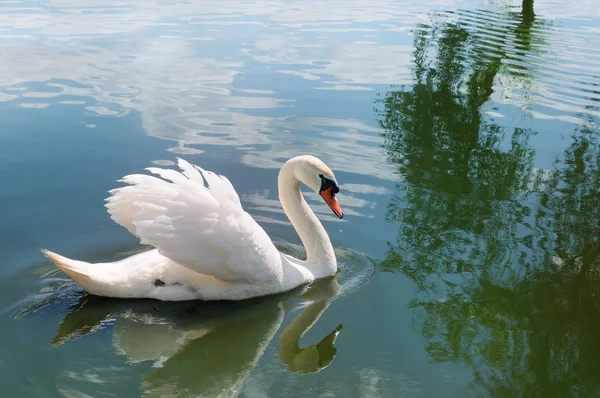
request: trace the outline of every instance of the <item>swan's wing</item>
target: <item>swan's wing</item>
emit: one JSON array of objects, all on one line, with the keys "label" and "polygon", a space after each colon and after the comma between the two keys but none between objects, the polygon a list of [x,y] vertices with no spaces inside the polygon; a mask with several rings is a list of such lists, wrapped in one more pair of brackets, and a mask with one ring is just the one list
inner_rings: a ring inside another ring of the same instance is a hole
[{"label": "swan's wing", "polygon": [[194,271],[228,281],[255,283],[282,280],[281,256],[266,233],[242,207],[238,195],[228,179],[179,159],[178,164],[182,171],[153,168],[146,169],[161,178],[137,174],[125,176],[121,181],[130,185],[112,190],[106,206],[113,220],[141,239],[142,243],[155,246],[161,254]]}]

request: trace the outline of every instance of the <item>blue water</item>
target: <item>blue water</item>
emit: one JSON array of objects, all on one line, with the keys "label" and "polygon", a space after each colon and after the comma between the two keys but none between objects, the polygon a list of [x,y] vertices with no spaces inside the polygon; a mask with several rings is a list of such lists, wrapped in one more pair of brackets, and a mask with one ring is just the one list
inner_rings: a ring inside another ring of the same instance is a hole
[{"label": "blue water", "polygon": [[[537,1],[533,2],[439,1],[433,3],[378,1],[118,2],[24,1],[0,1],[0,277],[4,284],[0,294],[0,374],[5,396],[215,396],[217,391],[245,396],[367,397],[562,396],[594,396],[600,386],[597,365],[599,299],[596,294],[600,228],[599,177],[600,58],[597,52],[600,16],[596,2]],[[346,216],[339,221],[316,195],[304,191],[340,254],[341,272],[331,283],[269,299],[235,304],[179,303],[108,300],[87,295],[39,253],[41,247],[85,261],[112,261],[144,249],[132,235],[109,219],[103,201],[120,178],[150,166],[173,167],[177,156],[230,178],[245,208],[281,247],[291,251],[301,242],[278,205],[277,172],[286,159],[301,154],[317,155],[333,169],[342,188],[339,199]],[[282,357],[278,336],[304,311],[321,307],[310,295],[327,298],[328,307],[299,343],[302,348],[316,344],[342,323],[335,354],[321,348],[321,362],[290,366]],[[294,366],[309,369],[301,375]]]}]

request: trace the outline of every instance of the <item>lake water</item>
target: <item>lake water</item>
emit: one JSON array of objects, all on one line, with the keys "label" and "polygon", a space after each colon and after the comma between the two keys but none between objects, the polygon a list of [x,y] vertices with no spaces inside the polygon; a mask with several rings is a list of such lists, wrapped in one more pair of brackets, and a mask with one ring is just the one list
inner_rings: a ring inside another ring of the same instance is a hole
[{"label": "lake water", "polygon": [[[390,1],[141,1],[1,0],[0,7],[0,379],[5,397],[209,396],[292,397],[588,397],[600,396],[600,11],[597,1]],[[103,206],[108,190],[119,186],[118,179],[152,165],[171,166],[177,156],[231,178],[245,207],[284,250],[298,250],[299,240],[278,204],[276,184],[278,169],[286,159],[299,154],[317,155],[334,170],[341,186],[340,203],[346,215],[340,222],[314,194],[306,194],[337,249],[341,267],[337,277],[280,296],[235,303],[168,303],[146,300],[112,300],[89,296],[41,255],[41,247],[85,261],[112,261],[145,249],[133,236],[110,219]]]}]

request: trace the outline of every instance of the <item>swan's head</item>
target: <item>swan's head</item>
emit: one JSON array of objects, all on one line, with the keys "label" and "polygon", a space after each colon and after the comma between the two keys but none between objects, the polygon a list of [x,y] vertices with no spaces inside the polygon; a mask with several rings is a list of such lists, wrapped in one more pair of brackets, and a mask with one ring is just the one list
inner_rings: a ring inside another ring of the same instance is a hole
[{"label": "swan's head", "polygon": [[343,212],[337,200],[336,195],[340,191],[339,186],[332,170],[324,163],[319,159],[313,156],[305,155],[294,158],[296,162],[295,174],[298,179],[319,194],[325,201],[338,218],[343,218]]}]

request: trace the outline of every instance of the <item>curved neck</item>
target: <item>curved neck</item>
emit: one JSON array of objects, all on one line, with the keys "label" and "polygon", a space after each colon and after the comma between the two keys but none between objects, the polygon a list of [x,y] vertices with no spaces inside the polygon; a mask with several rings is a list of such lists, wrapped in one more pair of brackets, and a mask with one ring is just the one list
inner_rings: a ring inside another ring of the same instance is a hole
[{"label": "curved neck", "polygon": [[336,338],[343,325],[339,325],[319,342],[305,348],[300,348],[299,341],[308,330],[310,330],[330,304],[331,300],[324,300],[324,301],[313,303],[296,316],[279,336],[279,356],[281,360],[287,367],[290,371],[303,374],[317,372],[328,366],[333,360],[337,351],[334,345]]},{"label": "curved neck", "polygon": [[292,357],[299,353],[302,350],[299,346],[299,341],[303,336],[318,320],[329,305],[331,301],[325,300],[326,301],[317,302],[310,305],[298,314],[290,323],[280,335],[279,344],[280,357],[284,357],[288,359],[283,362],[290,362]]},{"label": "curved neck", "polygon": [[304,246],[307,253],[307,264],[303,264],[312,272],[315,278],[333,275],[337,270],[337,263],[332,244],[327,233],[321,223],[306,202],[300,190],[300,182],[295,173],[295,163],[287,161],[281,169],[278,178],[279,199],[282,205],[284,211],[298,234]]}]

